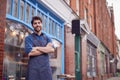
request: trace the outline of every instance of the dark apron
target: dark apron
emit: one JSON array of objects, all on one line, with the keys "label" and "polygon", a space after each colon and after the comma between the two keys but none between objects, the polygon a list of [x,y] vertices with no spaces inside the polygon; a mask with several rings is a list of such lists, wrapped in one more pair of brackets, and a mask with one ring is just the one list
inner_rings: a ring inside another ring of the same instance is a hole
[{"label": "dark apron", "polygon": [[[43,54],[38,56],[30,57],[29,61],[28,62],[28,66],[26,80],[52,80],[52,74],[49,62],[49,58],[48,54],[44,53],[46,54]],[[45,37],[42,35],[40,40],[35,39],[36,36],[34,36],[36,34],[31,34],[33,35],[33,45],[34,43],[33,47],[38,46],[46,46],[47,42],[47,38],[46,40]]]}]

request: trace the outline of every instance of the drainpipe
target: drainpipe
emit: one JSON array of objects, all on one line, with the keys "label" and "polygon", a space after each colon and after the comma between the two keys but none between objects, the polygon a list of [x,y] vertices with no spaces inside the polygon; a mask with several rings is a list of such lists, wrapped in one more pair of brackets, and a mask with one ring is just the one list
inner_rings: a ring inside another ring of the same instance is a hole
[{"label": "drainpipe", "polygon": [[80,61],[81,63],[80,58],[80,36],[79,35],[75,35],[75,80],[81,80],[80,65]]},{"label": "drainpipe", "polygon": [[75,42],[75,80],[81,80],[81,76],[80,67],[80,61],[81,63],[80,58],[80,41],[81,43],[80,38],[80,20],[72,20],[72,34],[75,34],[75,38],[74,36]]}]

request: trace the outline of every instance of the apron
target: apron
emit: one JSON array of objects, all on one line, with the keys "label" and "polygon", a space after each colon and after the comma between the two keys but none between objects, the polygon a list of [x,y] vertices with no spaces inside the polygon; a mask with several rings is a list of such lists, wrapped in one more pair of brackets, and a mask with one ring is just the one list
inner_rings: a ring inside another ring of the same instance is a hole
[{"label": "apron", "polygon": [[[38,56],[34,56],[30,57],[29,61],[28,62],[28,66],[26,80],[52,80],[52,74],[49,62],[49,58],[48,54],[44,53],[46,54],[43,54]],[[36,38],[36,34],[33,33],[32,35],[33,37],[33,47],[38,46],[46,46],[47,42],[48,44],[46,36],[44,34],[40,36],[38,37],[40,37],[38,41],[37,39],[39,38]]]}]

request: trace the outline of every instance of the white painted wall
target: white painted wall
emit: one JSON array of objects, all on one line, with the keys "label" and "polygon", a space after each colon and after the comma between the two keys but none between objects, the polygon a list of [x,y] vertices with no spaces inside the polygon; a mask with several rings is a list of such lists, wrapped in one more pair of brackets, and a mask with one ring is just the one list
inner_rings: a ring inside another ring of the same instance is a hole
[{"label": "white painted wall", "polygon": [[64,20],[65,20],[65,25],[69,26],[70,28],[71,26],[71,22],[74,18],[75,19],[79,18],[76,13],[74,13],[70,7],[62,0],[38,0],[41,4],[41,2],[46,5],[51,9]]}]

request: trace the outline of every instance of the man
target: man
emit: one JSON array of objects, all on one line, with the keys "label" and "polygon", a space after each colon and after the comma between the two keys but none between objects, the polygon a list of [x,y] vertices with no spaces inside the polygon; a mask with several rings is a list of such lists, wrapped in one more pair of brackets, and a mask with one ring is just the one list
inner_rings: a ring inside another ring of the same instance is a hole
[{"label": "man", "polygon": [[52,80],[52,76],[51,69],[49,63],[49,58],[48,54],[51,53],[55,52],[54,51],[53,44],[52,46],[51,40],[48,36],[41,32],[42,28],[42,19],[40,17],[36,16],[35,15],[32,19],[31,23],[34,30],[34,33],[31,34],[25,38],[25,51],[28,55],[29,57],[28,66],[26,80]]}]

